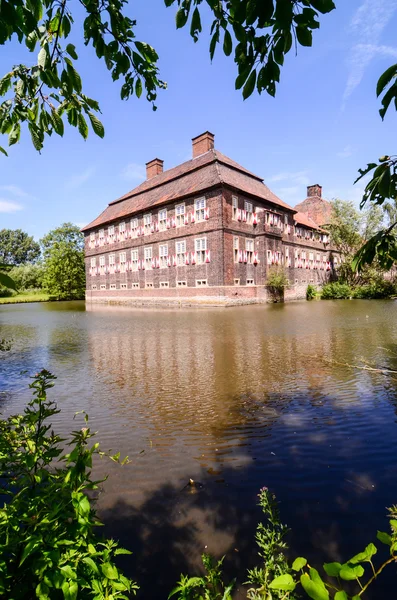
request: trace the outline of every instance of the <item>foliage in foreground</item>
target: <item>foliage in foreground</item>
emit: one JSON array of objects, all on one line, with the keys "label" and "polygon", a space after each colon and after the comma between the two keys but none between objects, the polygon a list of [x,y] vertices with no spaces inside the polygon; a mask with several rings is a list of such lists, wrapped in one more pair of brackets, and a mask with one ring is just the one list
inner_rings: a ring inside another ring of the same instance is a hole
[{"label": "foliage in foreground", "polygon": [[[259,495],[259,503],[266,518],[266,524],[260,523],[257,528],[256,539],[262,564],[248,571],[248,583],[247,600],[294,600],[302,597],[302,593],[313,600],[361,600],[369,586],[375,581],[387,565],[397,562],[397,505],[388,509],[389,515],[390,533],[377,531],[377,539],[389,548],[389,556],[376,567],[373,558],[377,553],[377,547],[372,543],[368,544],[365,549],[344,563],[335,562],[323,564],[324,575],[309,565],[306,558],[298,557],[290,565],[285,554],[288,548],[285,538],[288,532],[287,526],[281,523],[276,498],[267,488],[261,488]],[[169,596],[176,595],[178,600],[195,600],[201,598],[208,600],[217,600],[223,597],[209,591],[204,595],[196,595],[194,581],[199,578],[182,576],[179,584]],[[217,582],[223,590],[226,586],[221,582]],[[351,596],[352,585],[356,588]],[[189,587],[188,582],[194,582]],[[344,589],[348,587],[349,593]]]},{"label": "foliage in foreground", "polygon": [[[129,552],[120,548],[114,540],[100,540],[94,529],[100,524],[92,503],[87,495],[97,489],[101,482],[90,479],[93,455],[103,455],[97,443],[89,444],[93,435],[88,426],[72,432],[68,451],[64,454],[65,441],[52,431],[51,419],[59,412],[55,404],[47,399],[47,390],[53,386],[54,376],[44,370],[34,376],[31,386],[33,397],[22,414],[0,421],[0,466],[2,494],[6,496],[6,502],[0,510],[0,596],[17,600],[34,597],[44,600],[92,598],[97,600],[127,598],[130,592],[136,593],[137,585],[121,573],[115,565],[115,556]],[[109,457],[115,461],[119,461],[119,455]]]},{"label": "foliage in foreground", "polygon": [[231,593],[233,589],[235,581],[227,585],[224,583],[222,575],[222,566],[224,557],[215,563],[213,557],[207,554],[202,554],[202,560],[206,574],[200,577],[191,577],[181,574],[180,580],[175,588],[171,592],[168,597],[169,598],[177,595],[179,600],[232,600]]},{"label": "foliage in foreground", "polygon": [[[98,59],[104,62],[114,81],[121,81],[120,91],[121,99],[127,99],[134,94],[139,98],[145,88],[147,100],[154,103],[159,89],[164,89],[167,85],[159,78],[158,55],[152,46],[135,38],[136,21],[127,16],[127,0],[81,0],[78,6],[66,0],[18,0],[2,3],[0,14],[0,45],[5,45],[16,37],[34,57],[27,55],[22,64],[13,65],[0,81],[0,95],[5,97],[0,106],[0,133],[8,135],[9,147],[20,140],[22,126],[27,125],[34,147],[41,151],[46,135],[63,135],[65,122],[77,129],[85,140],[88,135],[90,122],[93,132],[103,138],[104,128],[97,115],[100,110],[98,101],[86,95],[78,66],[78,53],[85,46],[92,45]],[[245,99],[256,89],[274,96],[285,56],[291,51],[297,52],[298,46],[312,46],[312,32],[320,27],[319,16],[335,9],[333,0],[251,0],[231,0],[223,1],[207,0],[205,6],[213,20],[211,27],[209,48],[211,61],[217,46],[221,46],[224,54],[229,57],[234,49],[234,58],[238,68],[236,90],[241,88]],[[177,4],[176,28],[188,26],[193,40],[197,41],[202,28],[201,18],[202,0],[164,0],[166,6]],[[77,43],[78,51],[74,43],[67,43],[69,36]],[[0,145],[0,152],[7,153]]]}]

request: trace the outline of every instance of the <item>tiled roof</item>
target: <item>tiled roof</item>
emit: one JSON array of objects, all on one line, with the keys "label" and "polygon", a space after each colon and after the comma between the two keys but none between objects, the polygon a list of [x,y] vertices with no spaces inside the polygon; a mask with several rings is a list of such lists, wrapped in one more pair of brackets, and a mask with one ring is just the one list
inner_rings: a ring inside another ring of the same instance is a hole
[{"label": "tiled roof", "polygon": [[297,224],[321,231],[326,231],[320,227],[317,223],[306,214],[301,212],[296,212],[298,213],[294,214],[294,219]]},{"label": "tiled roof", "polygon": [[299,212],[304,213],[312,220],[320,226],[330,223],[331,219],[332,207],[331,203],[324,199],[319,196],[310,196],[302,202],[295,206],[295,210]]},{"label": "tiled roof", "polygon": [[91,229],[112,221],[144,211],[156,206],[198,193],[222,184],[230,186],[245,193],[268,201],[278,206],[293,211],[294,209],[280,199],[263,183],[263,179],[252,173],[216,150],[211,150],[178,166],[163,172],[144,182],[120,198],[111,202],[108,206],[97,218],[82,229],[82,231]]}]

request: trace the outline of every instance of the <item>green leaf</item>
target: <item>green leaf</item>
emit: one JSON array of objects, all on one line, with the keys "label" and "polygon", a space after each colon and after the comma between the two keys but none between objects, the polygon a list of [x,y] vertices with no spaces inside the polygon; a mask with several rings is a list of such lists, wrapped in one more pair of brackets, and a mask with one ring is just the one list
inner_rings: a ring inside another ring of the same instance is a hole
[{"label": "green leaf", "polygon": [[289,574],[284,574],[277,577],[269,584],[269,588],[278,590],[287,591],[292,591],[295,589],[296,585],[291,575]]},{"label": "green leaf", "polygon": [[302,586],[309,597],[313,600],[329,600],[329,594],[326,588],[322,585],[316,581],[314,581],[310,578],[308,574],[303,574],[300,579]]},{"label": "green leaf", "polygon": [[377,531],[377,539],[383,543],[389,546],[391,546],[392,542],[391,536],[387,533],[385,532]]},{"label": "green leaf", "polygon": [[94,561],[91,557],[85,557],[82,559],[91,569],[91,570],[97,574],[99,574],[99,570],[98,567]]},{"label": "green leaf", "polygon": [[102,572],[106,578],[113,580],[118,579],[118,572],[116,567],[110,563],[102,563],[101,568]]},{"label": "green leaf", "polygon": [[76,52],[75,47],[73,44],[67,44],[66,48],[66,52],[75,60],[79,59],[78,58],[78,56]]},{"label": "green leaf", "polygon": [[104,137],[105,133],[103,125],[101,122],[93,113],[89,112],[88,115],[90,119],[93,130],[95,134],[102,138]]},{"label": "green leaf", "polygon": [[232,50],[232,38],[230,32],[226,28],[224,36],[223,50],[225,55],[228,56],[231,54]]},{"label": "green leaf", "polygon": [[0,152],[6,156],[8,156],[8,154],[4,148],[0,146]]},{"label": "green leaf", "polygon": [[8,142],[10,147],[11,146],[18,142],[20,138],[20,123],[18,122],[13,125],[8,137]]},{"label": "green leaf", "polygon": [[391,80],[397,76],[397,64],[393,65],[386,70],[381,76],[378,81],[376,91],[378,98],[385,88],[391,81]]},{"label": "green leaf", "polygon": [[368,562],[371,560],[372,556],[376,554],[377,552],[377,548],[373,545],[375,544],[370,543],[365,549],[365,551],[358,554],[348,561],[350,565],[351,564],[357,564],[361,562]]},{"label": "green leaf", "polygon": [[47,61],[48,55],[48,47],[46,46],[40,49],[38,56],[38,65],[41,69],[45,69]]},{"label": "green leaf", "polygon": [[70,579],[75,580],[77,577],[76,572],[72,569],[70,565],[65,565],[61,567],[60,566],[60,570],[64,576]]},{"label": "green leaf", "polygon": [[327,574],[328,575],[334,577],[338,577],[339,575],[340,570],[342,567],[341,563],[337,562],[334,562],[330,563],[326,563],[322,566]]},{"label": "green leaf", "polygon": [[132,552],[123,548],[117,548],[114,553],[116,555],[131,555],[132,553]]},{"label": "green leaf", "polygon": [[[84,139],[87,139],[89,130],[88,127],[87,123],[82,114],[78,114],[78,129],[80,133]],[[85,499],[89,505],[88,499],[86,497]]]},{"label": "green leaf", "polygon": [[337,592],[334,597],[334,600],[348,600],[348,597],[345,591],[342,590]]},{"label": "green leaf", "polygon": [[136,82],[135,89],[135,93],[138,99],[139,97],[140,99],[142,92],[142,82],[140,78],[138,78]]},{"label": "green leaf", "polygon": [[64,132],[64,126],[62,118],[57,111],[58,110],[52,110],[51,115],[51,117],[53,125],[55,131],[58,135],[63,136]]},{"label": "green leaf", "polygon": [[348,563],[344,565],[343,565],[339,573],[340,578],[346,581],[351,581],[361,577],[364,573],[364,568],[360,565],[356,565],[352,566]]},{"label": "green leaf", "polygon": [[197,7],[196,7],[193,13],[192,18],[190,32],[191,37],[194,39],[194,43],[198,41],[198,35],[202,30],[201,20],[199,11]]},{"label": "green leaf", "polygon": [[[7,275],[8,274],[2,273],[0,271],[0,285],[12,290],[17,291],[16,285],[12,278]],[[29,546],[30,543],[27,544],[24,549],[22,556],[23,558],[25,552],[29,552],[28,548],[32,548],[35,544],[36,543],[32,542],[32,546]],[[28,556],[28,554],[22,559],[25,560],[26,556]]]},{"label": "green leaf", "polygon": [[248,79],[244,86],[243,91],[243,96],[244,100],[248,98],[253,92],[255,87],[256,79],[256,72],[257,71],[253,70],[248,78]]},{"label": "green leaf", "polygon": [[296,34],[298,42],[303,46],[307,47],[312,46],[312,32],[308,28],[304,26],[298,25],[296,28]]},{"label": "green leaf", "polygon": [[297,557],[299,558],[296,558],[292,565],[292,569],[295,571],[298,571],[305,567],[307,563],[307,561],[306,559],[302,557]]},{"label": "green leaf", "polygon": [[[73,86],[77,93],[80,93],[82,90],[82,83],[81,78],[80,76],[71,63],[67,63],[67,71],[71,80],[73,84]],[[64,59],[67,60],[69,59]]]},{"label": "green leaf", "polygon": [[188,12],[181,8],[177,11],[176,16],[176,25],[177,29],[181,28],[185,26],[188,18]]},{"label": "green leaf", "polygon": [[[39,546],[39,541],[38,543],[37,539],[32,539],[25,545],[23,550],[19,564],[20,567],[29,555]],[[8,277],[6,275],[1,273],[0,276],[0,283],[2,283],[2,278],[4,281],[4,277]],[[16,288],[11,288],[14,289]]]}]

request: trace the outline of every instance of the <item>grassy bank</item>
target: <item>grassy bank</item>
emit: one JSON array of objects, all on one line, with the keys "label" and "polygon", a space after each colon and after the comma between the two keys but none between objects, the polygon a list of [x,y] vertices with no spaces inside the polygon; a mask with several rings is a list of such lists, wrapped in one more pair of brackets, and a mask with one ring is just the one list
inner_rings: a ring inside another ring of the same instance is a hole
[{"label": "grassy bank", "polygon": [[42,292],[44,293],[24,293],[18,294],[8,297],[0,298],[0,305],[3,304],[28,303],[29,302],[44,302],[49,301],[50,297],[49,294]]}]

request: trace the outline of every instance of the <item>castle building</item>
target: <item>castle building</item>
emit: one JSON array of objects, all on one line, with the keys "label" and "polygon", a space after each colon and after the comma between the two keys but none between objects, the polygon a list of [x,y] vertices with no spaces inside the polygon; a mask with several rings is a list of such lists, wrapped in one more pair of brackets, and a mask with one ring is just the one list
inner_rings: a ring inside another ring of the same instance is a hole
[{"label": "castle building", "polygon": [[[266,284],[270,271],[283,268],[289,281],[284,294],[286,300],[305,296],[307,285],[324,283],[332,275],[337,256],[330,248],[328,234],[308,215],[293,208],[276,196],[264,183],[262,178],[252,173],[215,149],[213,133],[206,132],[192,140],[192,160],[163,172],[163,161],[157,158],[146,164],[147,180],[120,198],[111,202],[99,216],[85,227],[86,299],[93,302],[124,302],[134,304],[157,303],[196,303],[223,304],[264,302],[271,297]],[[318,186],[308,187],[308,196],[317,191]]]}]

